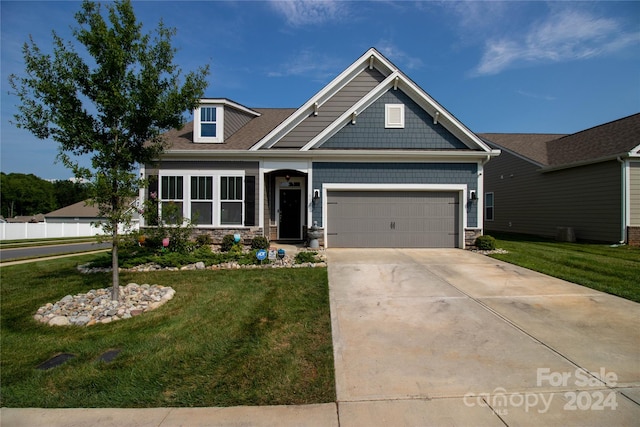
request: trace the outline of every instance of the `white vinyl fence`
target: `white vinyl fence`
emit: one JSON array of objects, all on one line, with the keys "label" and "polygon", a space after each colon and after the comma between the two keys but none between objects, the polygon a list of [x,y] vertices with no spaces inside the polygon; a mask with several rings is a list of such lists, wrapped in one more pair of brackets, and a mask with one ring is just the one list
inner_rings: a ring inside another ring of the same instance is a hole
[{"label": "white vinyl fence", "polygon": [[[42,222],[40,223],[0,223],[0,240],[40,239],[51,238],[82,237],[90,237],[104,233],[101,227],[97,227],[89,223],[50,223]],[[138,228],[138,224],[135,222],[129,230]],[[120,227],[120,232],[124,232],[123,227]]]}]

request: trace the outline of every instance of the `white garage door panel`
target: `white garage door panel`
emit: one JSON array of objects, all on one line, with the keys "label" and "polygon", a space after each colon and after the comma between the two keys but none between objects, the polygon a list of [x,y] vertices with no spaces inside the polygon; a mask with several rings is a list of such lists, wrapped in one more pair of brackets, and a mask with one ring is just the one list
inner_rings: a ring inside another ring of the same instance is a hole
[{"label": "white garage door panel", "polygon": [[401,191],[329,191],[327,201],[327,238],[329,247],[456,247],[458,243],[459,214],[458,193],[453,192]]}]

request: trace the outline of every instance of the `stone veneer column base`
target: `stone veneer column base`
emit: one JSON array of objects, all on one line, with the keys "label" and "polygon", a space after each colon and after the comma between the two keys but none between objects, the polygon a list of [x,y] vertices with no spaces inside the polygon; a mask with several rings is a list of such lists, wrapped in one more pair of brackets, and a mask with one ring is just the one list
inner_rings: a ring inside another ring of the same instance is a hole
[{"label": "stone veneer column base", "polygon": [[475,242],[476,238],[482,235],[483,235],[483,233],[481,229],[465,229],[465,248],[467,248],[475,246]]},{"label": "stone veneer column base", "polygon": [[640,246],[640,226],[629,226],[627,229],[627,238],[628,242],[626,242],[630,245],[636,246]]}]

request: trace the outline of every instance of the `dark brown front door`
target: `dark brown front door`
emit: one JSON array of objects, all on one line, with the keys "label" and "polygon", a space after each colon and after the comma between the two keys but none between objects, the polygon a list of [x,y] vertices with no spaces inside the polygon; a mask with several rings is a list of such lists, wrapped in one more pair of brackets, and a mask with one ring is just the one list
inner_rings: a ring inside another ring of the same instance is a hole
[{"label": "dark brown front door", "polygon": [[279,208],[279,239],[301,239],[301,189],[280,189]]}]

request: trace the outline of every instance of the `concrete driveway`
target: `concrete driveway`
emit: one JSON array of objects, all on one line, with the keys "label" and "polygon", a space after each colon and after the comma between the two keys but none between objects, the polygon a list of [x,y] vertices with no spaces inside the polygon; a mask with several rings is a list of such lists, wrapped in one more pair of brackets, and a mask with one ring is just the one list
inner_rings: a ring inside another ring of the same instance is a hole
[{"label": "concrete driveway", "polygon": [[330,249],[328,253],[330,294],[340,426],[373,425],[510,425],[638,425],[640,414],[640,304],[599,292],[463,250]]}]

